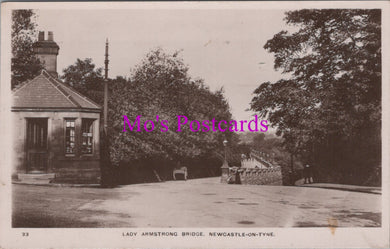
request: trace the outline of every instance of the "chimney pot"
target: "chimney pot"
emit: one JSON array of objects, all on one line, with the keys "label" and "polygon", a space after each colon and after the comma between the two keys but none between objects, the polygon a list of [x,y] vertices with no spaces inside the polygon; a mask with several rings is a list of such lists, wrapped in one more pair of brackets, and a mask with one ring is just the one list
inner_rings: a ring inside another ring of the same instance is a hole
[{"label": "chimney pot", "polygon": [[39,31],[38,37],[38,41],[44,41],[44,31]]},{"label": "chimney pot", "polygon": [[53,33],[54,32],[50,31],[48,33],[48,41],[53,41],[54,40],[53,37]]}]

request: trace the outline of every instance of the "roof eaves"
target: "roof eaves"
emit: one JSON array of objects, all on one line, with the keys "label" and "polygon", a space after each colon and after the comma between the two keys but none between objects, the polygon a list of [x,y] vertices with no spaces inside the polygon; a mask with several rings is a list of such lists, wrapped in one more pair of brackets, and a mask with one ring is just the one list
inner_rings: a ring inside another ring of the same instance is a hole
[{"label": "roof eaves", "polygon": [[82,112],[91,112],[100,113],[101,111],[100,109],[94,108],[87,108],[79,107],[81,108],[71,107],[11,107],[11,111],[38,111],[36,112],[45,111],[64,111],[69,112],[67,111]]}]

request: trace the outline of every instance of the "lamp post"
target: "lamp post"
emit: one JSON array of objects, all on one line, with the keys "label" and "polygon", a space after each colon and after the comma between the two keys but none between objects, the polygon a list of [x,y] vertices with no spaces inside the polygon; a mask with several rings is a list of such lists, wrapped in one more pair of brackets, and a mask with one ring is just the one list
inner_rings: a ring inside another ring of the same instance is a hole
[{"label": "lamp post", "polygon": [[224,165],[228,166],[227,159],[227,145],[228,141],[225,139],[223,142],[224,148]]},{"label": "lamp post", "polygon": [[107,129],[108,103],[108,62],[109,64],[108,55],[108,38],[106,39],[105,54],[105,62],[104,60],[105,68],[104,87],[104,124],[103,126],[105,135],[107,133]]},{"label": "lamp post", "polygon": [[101,142],[101,186],[112,186],[113,184],[112,179],[113,181],[112,173],[110,165],[109,152],[109,148],[107,135],[108,103],[108,66],[109,62],[108,57],[108,39],[107,37],[105,47],[105,58],[104,62],[105,66],[104,73],[105,71],[104,78],[104,95],[103,118],[103,130]]},{"label": "lamp post", "polygon": [[226,139],[223,141],[224,149],[224,161],[222,166],[221,169],[222,174],[221,175],[221,183],[227,183],[227,180],[229,176],[229,168],[227,160],[227,147],[228,141]]}]

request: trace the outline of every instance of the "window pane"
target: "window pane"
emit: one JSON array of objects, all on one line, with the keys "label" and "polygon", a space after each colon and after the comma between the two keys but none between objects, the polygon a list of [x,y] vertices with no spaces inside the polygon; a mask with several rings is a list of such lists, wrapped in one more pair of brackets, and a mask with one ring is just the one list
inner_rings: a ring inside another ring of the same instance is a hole
[{"label": "window pane", "polygon": [[66,124],[65,139],[65,143],[66,147],[65,152],[67,154],[74,154],[75,152],[75,120],[66,120]]},{"label": "window pane", "polygon": [[82,119],[82,153],[85,154],[92,154],[93,150],[93,124],[94,120],[92,119]]}]

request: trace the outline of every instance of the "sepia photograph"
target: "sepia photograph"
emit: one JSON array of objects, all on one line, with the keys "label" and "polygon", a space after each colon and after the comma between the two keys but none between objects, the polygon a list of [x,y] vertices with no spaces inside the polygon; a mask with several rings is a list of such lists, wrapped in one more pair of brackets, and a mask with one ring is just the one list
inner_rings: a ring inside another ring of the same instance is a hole
[{"label": "sepia photograph", "polygon": [[[385,65],[389,66],[388,43],[389,1],[367,3],[307,2],[294,3],[227,2],[93,3],[2,3],[1,8],[1,80],[2,184],[2,215],[10,223],[2,222],[2,228],[15,235],[8,238],[0,235],[0,241],[29,248],[28,240],[41,238],[33,233],[56,233],[48,245],[74,249],[82,244],[57,244],[65,238],[56,241],[59,231],[79,233],[110,231],[104,237],[120,236],[112,246],[166,247],[170,244],[158,244],[158,240],[176,241],[175,247],[262,247],[266,246],[339,247],[358,246],[383,248],[389,246],[388,225],[388,133],[386,123],[389,78]],[[296,243],[286,231],[307,233],[305,240],[314,239],[310,234],[327,234],[323,238],[304,245]]]}]

